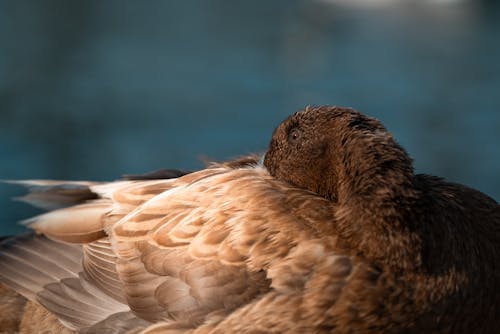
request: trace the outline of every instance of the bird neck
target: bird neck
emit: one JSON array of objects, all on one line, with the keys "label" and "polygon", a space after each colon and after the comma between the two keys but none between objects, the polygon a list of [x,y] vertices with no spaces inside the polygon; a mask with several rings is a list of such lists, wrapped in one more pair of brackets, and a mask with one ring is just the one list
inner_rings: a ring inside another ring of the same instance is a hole
[{"label": "bird neck", "polygon": [[394,269],[405,270],[419,265],[421,261],[420,256],[421,241],[411,218],[412,210],[415,201],[418,197],[418,193],[413,184],[414,177],[411,159],[403,149],[390,139],[385,143],[374,143],[354,145],[350,145],[353,149],[340,156],[341,162],[336,166],[342,166],[338,171],[337,200],[340,208],[337,214],[337,221],[339,233],[359,254],[380,265],[388,265]]}]

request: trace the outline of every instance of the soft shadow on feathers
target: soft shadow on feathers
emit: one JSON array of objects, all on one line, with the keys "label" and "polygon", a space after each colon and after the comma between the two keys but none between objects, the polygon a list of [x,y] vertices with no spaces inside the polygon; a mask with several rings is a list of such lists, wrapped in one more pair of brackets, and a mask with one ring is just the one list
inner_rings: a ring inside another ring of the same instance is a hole
[{"label": "soft shadow on feathers", "polygon": [[411,159],[379,122],[352,109],[325,106],[308,108],[289,117],[274,132],[262,167],[257,164],[258,157],[245,157],[195,172],[164,170],[111,183],[46,181],[24,181],[31,193],[20,199],[46,209],[58,209],[26,221],[36,233],[10,239],[1,243],[0,256],[1,306],[0,325],[4,331],[31,331],[101,333],[493,333],[500,332],[500,208],[496,201],[476,190],[432,176],[414,174]]}]

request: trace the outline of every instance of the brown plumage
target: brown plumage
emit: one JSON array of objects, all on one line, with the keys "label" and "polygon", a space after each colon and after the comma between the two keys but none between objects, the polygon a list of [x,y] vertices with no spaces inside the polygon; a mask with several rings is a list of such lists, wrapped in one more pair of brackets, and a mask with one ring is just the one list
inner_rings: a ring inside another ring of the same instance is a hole
[{"label": "brown plumage", "polygon": [[[87,199],[85,203],[56,210],[26,222],[39,234],[19,237],[3,243],[0,250],[0,281],[30,300],[26,307],[24,299],[4,289],[0,293],[20,308],[45,320],[44,325],[55,333],[61,330],[59,320],[67,329],[81,332],[152,333],[492,333],[500,331],[500,208],[494,200],[475,190],[425,175],[414,175],[410,158],[379,122],[350,109],[330,107],[308,108],[288,118],[275,131],[264,160],[265,169],[259,166],[253,156],[188,174],[167,172],[169,179],[152,180],[148,177],[110,183],[71,183],[36,181],[27,183],[35,194],[23,199],[44,208],[72,204],[79,198]],[[37,325],[24,317],[7,324],[25,330]],[[61,189],[72,189],[66,198]]]},{"label": "brown plumage", "polygon": [[[351,286],[361,293],[352,297],[344,304],[337,301],[334,306],[351,325],[342,322],[341,326],[347,326],[356,332],[368,324],[373,329],[407,327],[419,332],[429,331],[459,333],[491,333],[500,331],[500,207],[496,201],[478,191],[462,185],[450,183],[436,177],[414,174],[411,159],[378,121],[350,109],[330,107],[318,107],[297,113],[285,121],[275,130],[265,162],[271,175],[317,193],[337,204],[335,232],[345,252],[370,264],[378,273],[373,278],[378,286],[379,298],[368,297],[361,287]],[[353,304],[363,308],[371,321],[364,321],[361,313],[348,311]],[[385,309],[389,318],[380,315]]]}]

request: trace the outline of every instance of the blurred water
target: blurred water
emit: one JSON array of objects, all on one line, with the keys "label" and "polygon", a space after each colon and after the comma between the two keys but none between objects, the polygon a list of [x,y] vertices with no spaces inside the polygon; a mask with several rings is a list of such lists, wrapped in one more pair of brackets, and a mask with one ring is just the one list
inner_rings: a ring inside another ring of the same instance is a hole
[{"label": "blurred water", "polygon": [[[265,150],[274,127],[289,114],[309,104],[333,104],[351,106],[381,119],[413,157],[418,171],[435,174],[473,186],[500,200],[500,61],[500,9],[493,1],[385,1],[386,6],[351,5],[356,1],[336,1],[286,0],[257,3],[249,1],[150,1],[146,2],[90,0],[75,2],[61,0],[0,1],[0,178],[113,179],[125,173],[139,173],[163,167],[200,168],[200,157],[225,159],[241,154]],[[1,185],[0,190],[0,235],[21,231],[14,222],[36,212],[23,204],[10,202],[9,197],[20,194],[19,188]]]}]

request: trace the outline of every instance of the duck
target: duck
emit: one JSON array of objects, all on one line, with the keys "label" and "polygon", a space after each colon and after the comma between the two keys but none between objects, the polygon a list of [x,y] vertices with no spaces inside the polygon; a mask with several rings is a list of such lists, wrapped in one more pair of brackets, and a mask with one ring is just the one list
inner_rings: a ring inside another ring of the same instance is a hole
[{"label": "duck", "polygon": [[290,116],[274,130],[267,152],[262,157],[250,156],[223,163],[217,163],[195,172],[169,170],[107,183],[33,180],[17,182],[31,190],[22,200],[50,211],[24,222],[34,232],[5,240],[0,245],[0,299],[10,312],[8,317],[0,316],[0,324],[21,332],[82,333],[498,333],[500,329],[500,206],[495,200],[477,190],[436,177],[414,172],[411,158],[379,121],[350,108],[332,106],[306,107]]}]

